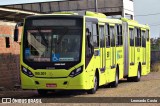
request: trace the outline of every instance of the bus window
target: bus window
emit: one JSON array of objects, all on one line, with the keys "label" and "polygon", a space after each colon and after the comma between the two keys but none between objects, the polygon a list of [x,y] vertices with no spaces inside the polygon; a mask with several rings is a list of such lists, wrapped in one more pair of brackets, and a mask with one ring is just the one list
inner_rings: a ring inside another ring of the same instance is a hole
[{"label": "bus window", "polygon": [[117,37],[116,41],[116,45],[119,46],[123,45],[122,36],[122,25],[116,25],[116,39]]},{"label": "bus window", "polygon": [[92,32],[92,27],[91,30],[88,28],[86,28],[86,61],[85,66],[87,67],[90,61],[94,51],[93,40],[93,36],[91,32]]},{"label": "bus window", "polygon": [[129,30],[130,38],[130,46],[134,46],[134,36],[133,29],[130,28]]},{"label": "bus window", "polygon": [[119,25],[119,37],[120,35],[119,40],[119,44],[122,45],[123,45],[123,41],[122,34],[122,25]]},{"label": "bus window", "polygon": [[86,30],[86,48],[87,54],[86,52],[87,56],[87,57],[91,57],[93,54],[93,50],[94,52],[93,47],[93,46],[91,42],[92,42],[92,36],[90,31],[87,27]]},{"label": "bus window", "polygon": [[140,32],[142,33],[142,47],[146,47],[146,42],[145,31]]},{"label": "bus window", "polygon": [[115,45],[115,38],[114,31],[114,27],[112,26],[110,26],[110,35],[111,39],[110,37],[111,41],[111,47],[114,47]]},{"label": "bus window", "polygon": [[117,47],[118,45],[118,40],[119,30],[118,25],[115,25],[115,32],[116,40],[115,38],[116,42]]},{"label": "bus window", "polygon": [[141,45],[141,30],[138,28],[136,28],[135,39],[135,41],[136,47],[140,47]]},{"label": "bus window", "polygon": [[106,29],[105,33],[106,31],[106,47],[110,47],[110,34],[109,25],[107,24],[105,29]]},{"label": "bus window", "polygon": [[95,47],[99,47],[99,39],[98,32],[97,28],[98,28],[97,24],[92,24],[93,34],[93,46]]},{"label": "bus window", "polygon": [[104,32],[104,26],[100,26],[99,29],[100,42],[100,47],[105,47],[105,43]]},{"label": "bus window", "polygon": [[92,22],[86,22],[86,28],[88,28],[92,35]]},{"label": "bus window", "polygon": [[139,29],[138,32],[138,43],[139,41],[138,46],[139,46],[143,45],[141,43],[141,29]]}]

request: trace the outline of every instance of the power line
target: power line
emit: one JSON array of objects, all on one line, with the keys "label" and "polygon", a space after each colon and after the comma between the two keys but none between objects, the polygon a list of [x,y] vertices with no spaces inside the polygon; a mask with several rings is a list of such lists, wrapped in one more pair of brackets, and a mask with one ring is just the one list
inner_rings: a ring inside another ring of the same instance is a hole
[{"label": "power line", "polygon": [[149,26],[160,26],[160,24],[154,24],[150,25],[149,23]]},{"label": "power line", "polygon": [[143,16],[147,16],[156,15],[160,15],[160,13],[156,13],[152,14],[148,14],[140,15],[135,15],[135,17]]}]

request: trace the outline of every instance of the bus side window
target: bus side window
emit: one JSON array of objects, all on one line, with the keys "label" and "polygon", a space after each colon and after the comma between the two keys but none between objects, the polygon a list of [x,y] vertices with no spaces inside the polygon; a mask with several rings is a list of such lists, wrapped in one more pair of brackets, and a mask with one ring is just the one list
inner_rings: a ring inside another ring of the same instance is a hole
[{"label": "bus side window", "polygon": [[93,36],[93,46],[95,47],[99,47],[99,42],[98,29],[98,25],[94,23],[92,24]]},{"label": "bus side window", "polygon": [[116,45],[119,46],[123,45],[122,36],[122,25],[116,25]]},{"label": "bus side window", "polygon": [[99,26],[99,33],[100,43],[100,47],[105,47],[105,39],[104,30],[104,26]]},{"label": "bus side window", "polygon": [[92,26],[92,22],[86,22],[86,46],[87,54],[86,52],[87,56],[88,57],[92,56],[94,50],[93,45],[93,39]]},{"label": "bus side window", "polygon": [[141,29],[138,29],[138,46],[140,47],[142,45],[141,42]]},{"label": "bus side window", "polygon": [[86,22],[86,29],[88,29],[92,36],[92,22]]},{"label": "bus side window", "polygon": [[140,47],[141,45],[141,30],[138,28],[136,28],[135,32],[136,30],[135,35],[135,39],[136,47]]},{"label": "bus side window", "polygon": [[93,33],[92,26],[92,22],[87,22],[86,25],[86,38],[88,39],[86,39],[89,45],[88,46],[94,45],[93,44]]},{"label": "bus side window", "polygon": [[145,33],[147,32],[143,31],[141,32],[142,34],[142,47],[146,47],[146,40]]},{"label": "bus side window", "polygon": [[123,45],[123,41],[122,32],[122,25],[119,25],[119,37],[118,35],[119,39],[119,45],[122,46]]},{"label": "bus side window", "polygon": [[110,35],[111,43],[111,47],[114,47],[115,45],[115,33],[114,35],[115,28],[112,26],[110,26]]},{"label": "bus side window", "polygon": [[119,37],[119,25],[116,24],[115,27],[115,32],[116,40],[115,38],[116,42],[116,46],[120,45],[118,44],[119,42],[118,35]]},{"label": "bus side window", "polygon": [[110,47],[110,34],[109,25],[107,24],[105,29],[106,29],[105,33],[106,31],[106,47]]},{"label": "bus side window", "polygon": [[135,31],[131,28],[129,29],[130,39],[130,46],[134,46],[134,35],[133,31]]}]

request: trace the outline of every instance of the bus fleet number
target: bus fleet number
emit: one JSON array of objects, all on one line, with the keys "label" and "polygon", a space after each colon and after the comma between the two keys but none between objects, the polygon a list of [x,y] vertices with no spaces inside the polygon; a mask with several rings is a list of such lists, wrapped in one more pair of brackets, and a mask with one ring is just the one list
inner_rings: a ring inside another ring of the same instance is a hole
[{"label": "bus fleet number", "polygon": [[46,72],[35,72],[35,75],[46,75]]}]

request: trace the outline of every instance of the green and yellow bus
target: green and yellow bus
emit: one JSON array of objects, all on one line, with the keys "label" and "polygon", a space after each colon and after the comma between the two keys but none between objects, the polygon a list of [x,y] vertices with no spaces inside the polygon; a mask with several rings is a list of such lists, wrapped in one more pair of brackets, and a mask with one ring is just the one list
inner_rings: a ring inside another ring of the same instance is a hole
[{"label": "green and yellow bus", "polygon": [[[111,19],[107,18],[104,14],[86,11],[77,13],[71,12],[60,12],[52,14],[30,16],[24,19],[23,30],[21,45],[20,63],[21,67],[20,71],[21,81],[21,85],[22,89],[33,89],[38,90],[38,93],[42,95],[46,94],[50,90],[86,90],[88,94],[93,94],[97,91],[98,87],[104,85],[108,84],[112,87],[117,87],[119,79],[127,78],[130,81],[139,81],[142,75],[147,75],[150,71],[150,30],[148,25],[142,25],[135,21],[123,18],[121,19]],[[18,29],[15,29],[15,42],[18,35],[17,36]]]}]

